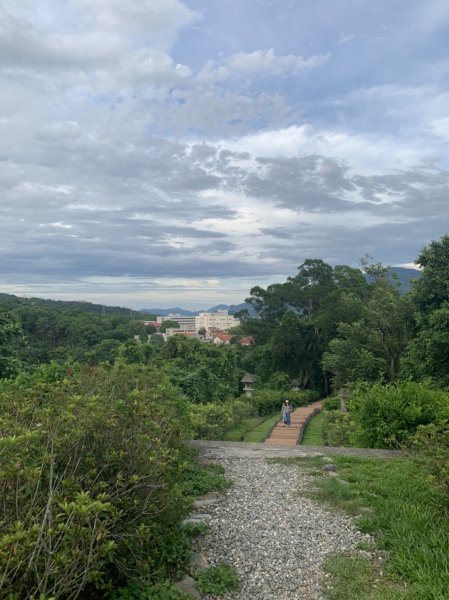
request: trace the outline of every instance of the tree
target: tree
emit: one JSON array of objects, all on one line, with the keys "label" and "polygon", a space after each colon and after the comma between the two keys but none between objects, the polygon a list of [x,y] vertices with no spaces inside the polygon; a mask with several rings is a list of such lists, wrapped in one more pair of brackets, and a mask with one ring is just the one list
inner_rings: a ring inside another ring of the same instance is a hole
[{"label": "tree", "polygon": [[440,386],[449,386],[449,337],[448,333],[449,319],[449,236],[445,235],[438,241],[433,241],[423,249],[415,262],[422,267],[422,276],[413,283],[411,299],[415,314],[417,333],[407,350],[404,362],[404,374],[417,380],[422,380],[430,377]]},{"label": "tree", "polygon": [[433,311],[441,307],[445,302],[449,302],[449,235],[445,235],[438,241],[432,241],[430,245],[424,248],[416,260],[416,262],[422,269],[422,274],[420,278],[414,281],[412,297],[420,320],[425,319]]},{"label": "tree", "polygon": [[423,380],[429,377],[440,386],[445,388],[449,387],[449,302],[446,302],[439,308],[431,312],[427,317],[425,326],[421,328],[417,335],[411,342],[407,350],[404,360],[403,370],[404,374],[418,380]]},{"label": "tree", "polygon": [[168,328],[180,328],[180,324],[177,321],[173,320],[166,320],[161,324],[160,331],[161,333],[165,333]]},{"label": "tree", "polygon": [[0,311],[0,378],[14,377],[20,370],[21,366],[21,362],[19,358],[19,347],[24,345],[24,337],[22,327],[19,320],[15,314],[9,311]]},{"label": "tree", "polygon": [[337,337],[330,341],[328,349],[323,355],[323,367],[331,373],[333,382],[336,388],[353,381],[373,381],[381,379],[394,382],[399,372],[400,358],[410,339],[411,314],[408,299],[401,296],[396,286],[390,284],[387,278],[380,277],[372,286],[371,296],[365,305],[360,305],[361,317],[353,323],[340,323]]}]

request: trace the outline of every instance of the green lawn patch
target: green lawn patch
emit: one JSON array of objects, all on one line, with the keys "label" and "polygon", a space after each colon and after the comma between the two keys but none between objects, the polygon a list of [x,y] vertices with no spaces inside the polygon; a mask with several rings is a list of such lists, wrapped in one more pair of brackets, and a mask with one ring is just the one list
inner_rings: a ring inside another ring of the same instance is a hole
[{"label": "green lawn patch", "polygon": [[249,417],[241,421],[238,426],[226,433],[224,437],[225,442],[226,441],[263,442],[271,429],[279,419],[279,412],[272,416],[267,416]]},{"label": "green lawn patch", "polygon": [[382,564],[360,556],[352,556],[340,555],[329,557],[325,563],[325,570],[332,575],[332,580],[327,587],[326,595],[329,600],[405,600],[410,597],[406,587],[385,576]]},{"label": "green lawn patch", "polygon": [[255,416],[244,419],[234,428],[226,433],[223,440],[230,441],[242,441],[246,433],[265,421],[268,418],[266,417]]},{"label": "green lawn patch", "polygon": [[300,445],[324,446],[324,440],[322,432],[322,425],[324,417],[324,413],[321,411],[312,417],[310,421],[306,427],[303,439]]},{"label": "green lawn patch", "polygon": [[[351,598],[363,600],[415,599],[442,600],[449,597],[449,526],[447,497],[431,486],[425,474],[415,463],[407,459],[384,460],[355,457],[332,456],[333,461],[339,468],[339,478],[319,477],[313,484],[320,489],[311,493],[318,498],[353,514],[359,514],[356,523],[361,530],[372,534],[376,542],[377,552],[387,558],[381,570],[373,561],[360,562],[358,557],[336,557],[335,562],[328,562],[328,570],[333,576],[332,587],[328,592],[328,599],[333,600]],[[319,460],[295,459],[296,463],[316,472]]]},{"label": "green lawn patch", "polygon": [[266,438],[271,430],[280,419],[278,412],[275,415],[267,418],[263,422],[246,433],[243,441],[247,442],[258,443],[264,442]]}]

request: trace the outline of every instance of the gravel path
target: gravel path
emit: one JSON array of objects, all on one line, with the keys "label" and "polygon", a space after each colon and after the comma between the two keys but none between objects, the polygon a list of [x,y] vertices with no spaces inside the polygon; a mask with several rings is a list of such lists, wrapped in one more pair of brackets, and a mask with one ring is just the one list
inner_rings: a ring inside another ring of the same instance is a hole
[{"label": "gravel path", "polygon": [[269,463],[263,458],[213,458],[225,467],[227,477],[233,480],[234,484],[220,503],[207,509],[210,530],[202,542],[202,552],[211,565],[224,561],[235,566],[242,583],[241,591],[221,597],[228,600],[325,600],[320,586],[325,578],[322,567],[324,558],[329,554],[354,550],[358,543],[369,541],[370,537],[356,530],[348,516],[332,511],[313,500],[299,495],[298,491],[309,485],[313,478],[303,473],[296,467]]}]

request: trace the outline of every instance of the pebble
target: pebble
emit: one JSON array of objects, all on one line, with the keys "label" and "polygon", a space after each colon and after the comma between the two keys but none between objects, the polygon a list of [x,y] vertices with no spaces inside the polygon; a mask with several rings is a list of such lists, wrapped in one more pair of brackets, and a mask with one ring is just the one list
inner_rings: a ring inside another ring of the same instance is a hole
[{"label": "pebble", "polygon": [[[209,565],[225,562],[234,566],[241,581],[241,590],[219,597],[223,600],[325,600],[322,584],[325,579],[323,564],[326,556],[343,552],[355,552],[358,544],[371,542],[370,536],[359,532],[346,514],[328,510],[324,505],[299,493],[309,487],[315,479],[292,466],[270,463],[261,458],[216,458],[215,462],[222,464],[233,485],[219,504],[207,506],[209,532],[198,541],[199,547]],[[214,598],[206,595],[204,599]]]}]

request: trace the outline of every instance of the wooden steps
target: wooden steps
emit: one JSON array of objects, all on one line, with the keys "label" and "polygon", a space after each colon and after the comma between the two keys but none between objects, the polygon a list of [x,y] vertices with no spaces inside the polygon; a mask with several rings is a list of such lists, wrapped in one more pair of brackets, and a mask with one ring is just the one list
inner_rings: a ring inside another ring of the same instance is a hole
[{"label": "wooden steps", "polygon": [[322,409],[322,401],[318,401],[306,406],[302,406],[298,408],[291,413],[291,426],[289,427],[285,426],[281,419],[277,424],[276,424],[268,438],[265,440],[265,444],[285,446],[286,445],[298,445],[302,440],[306,426],[312,417],[313,416]]}]

